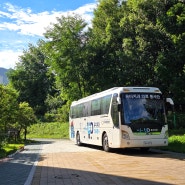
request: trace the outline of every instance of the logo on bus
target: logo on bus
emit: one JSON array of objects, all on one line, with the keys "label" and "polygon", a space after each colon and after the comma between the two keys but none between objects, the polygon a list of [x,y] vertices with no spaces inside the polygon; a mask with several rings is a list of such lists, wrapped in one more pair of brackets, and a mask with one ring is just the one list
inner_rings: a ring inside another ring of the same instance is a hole
[{"label": "logo on bus", "polygon": [[74,124],[73,121],[70,123],[70,133],[71,131],[70,136],[71,138],[75,138]]},{"label": "logo on bus", "polygon": [[138,131],[136,132],[142,133],[146,133],[144,134],[149,135],[155,132],[156,132],[156,133],[160,131],[156,128],[140,128],[136,130]]},{"label": "logo on bus", "polygon": [[137,129],[137,132],[144,133],[148,134],[147,135],[151,132],[150,128],[141,128]]},{"label": "logo on bus", "polygon": [[92,134],[93,132],[93,122],[87,122],[87,128],[88,134]]},{"label": "logo on bus", "polygon": [[93,122],[95,123],[91,122],[87,122],[87,129],[88,135],[92,134],[95,133],[93,134],[98,134],[99,132],[100,123],[98,122]]}]

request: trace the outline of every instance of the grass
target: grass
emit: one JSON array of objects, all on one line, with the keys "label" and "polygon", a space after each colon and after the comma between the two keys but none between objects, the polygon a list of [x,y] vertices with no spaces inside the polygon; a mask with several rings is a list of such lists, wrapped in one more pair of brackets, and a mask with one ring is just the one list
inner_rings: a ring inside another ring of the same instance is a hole
[{"label": "grass", "polygon": [[65,138],[69,138],[69,123],[52,122],[50,123],[40,123],[31,125],[28,129],[27,139],[28,138],[49,138],[58,139]]},{"label": "grass", "polygon": [[179,135],[175,136],[171,136],[169,139],[169,141],[168,150],[176,152],[185,153],[185,134],[182,136],[177,136]]},{"label": "grass", "polygon": [[181,129],[177,130],[169,130],[169,140],[168,138],[169,143],[167,147],[161,147],[162,150],[166,150],[180,153],[185,153],[185,129]]},{"label": "grass", "polygon": [[0,158],[6,157],[11,154],[15,152],[19,149],[25,145],[23,144],[7,144],[3,146],[0,150]]}]

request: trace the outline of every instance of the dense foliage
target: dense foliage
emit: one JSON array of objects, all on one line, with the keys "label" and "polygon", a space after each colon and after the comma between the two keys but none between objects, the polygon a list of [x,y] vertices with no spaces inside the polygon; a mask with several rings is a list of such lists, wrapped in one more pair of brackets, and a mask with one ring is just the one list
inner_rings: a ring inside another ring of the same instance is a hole
[{"label": "dense foliage", "polygon": [[28,138],[44,138],[61,139],[69,139],[69,126],[68,122],[63,123],[59,122],[49,122],[45,123],[39,122],[39,123],[31,125],[28,129]]},{"label": "dense foliage", "polygon": [[8,86],[6,86],[0,85],[0,135],[0,149],[6,141],[12,139],[16,140],[20,138],[20,132],[24,130],[24,136],[26,140],[27,128],[30,124],[31,124],[36,121],[36,118],[33,110],[29,105],[28,103],[24,102],[22,102],[18,103],[18,95],[14,89]]},{"label": "dense foliage", "polygon": [[[38,42],[37,46],[30,45],[28,50],[21,56],[16,68],[9,73],[9,78],[12,85],[19,93],[18,100],[28,102],[38,116],[50,112],[59,113],[63,115],[67,113],[71,102],[72,101],[90,94],[115,86],[157,86],[166,94],[170,92],[176,104],[181,105],[184,110],[185,98],[185,17],[185,2],[182,0],[153,0],[149,1],[141,0],[130,0],[126,1],[116,0],[99,0],[99,4],[95,10],[91,28],[87,28],[87,23],[78,15],[57,18],[57,23],[52,25],[45,33],[45,39]],[[60,100],[58,104],[56,104],[56,100]],[[68,118],[65,115],[63,119]]]},{"label": "dense foliage", "polygon": [[24,54],[20,57],[20,61],[17,65],[15,70],[10,71],[8,75],[11,83],[14,88],[19,92],[19,94],[18,98],[19,102],[28,102],[29,104],[34,110],[37,115],[43,115],[46,111],[45,101],[48,95],[54,93],[54,76],[53,74],[48,72],[48,67],[46,63],[45,62],[45,57],[43,53],[41,51],[39,47],[34,47],[34,46],[30,44],[29,47],[28,51],[24,51]]},{"label": "dense foliage", "polygon": [[7,129],[13,127],[12,123],[15,124],[16,122],[17,115],[18,113],[18,109],[19,105],[16,98],[17,98],[18,95],[17,94],[14,90],[8,87],[1,85],[0,86],[0,120],[0,132],[5,131],[9,130]]}]

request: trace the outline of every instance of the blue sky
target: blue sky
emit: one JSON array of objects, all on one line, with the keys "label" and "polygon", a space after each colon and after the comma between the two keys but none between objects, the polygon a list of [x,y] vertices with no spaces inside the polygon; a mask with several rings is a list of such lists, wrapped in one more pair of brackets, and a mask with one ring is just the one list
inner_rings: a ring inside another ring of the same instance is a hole
[{"label": "blue sky", "polygon": [[95,0],[0,0],[0,67],[9,68],[14,68],[19,56],[22,55],[23,50],[26,50],[29,43],[36,44],[39,38],[43,38],[43,34],[48,26],[52,23],[56,23],[56,17],[59,17],[63,15],[69,15],[70,13],[74,13],[79,14],[90,24],[91,20],[93,16],[93,11],[96,7],[97,1]]}]

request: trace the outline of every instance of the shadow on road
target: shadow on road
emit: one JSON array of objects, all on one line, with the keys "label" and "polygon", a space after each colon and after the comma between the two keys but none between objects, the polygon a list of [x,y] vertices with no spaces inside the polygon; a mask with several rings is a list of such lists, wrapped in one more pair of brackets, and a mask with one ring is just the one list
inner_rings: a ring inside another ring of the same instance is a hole
[{"label": "shadow on road", "polygon": [[[164,158],[170,158],[180,160],[185,160],[185,154],[178,153],[165,151],[153,148],[152,148],[147,151],[142,150],[138,148],[112,148],[110,152],[110,153],[114,153],[122,155],[136,156],[147,157]],[[85,147],[95,149],[101,151],[103,151],[102,147],[100,146],[91,145],[87,144],[84,144],[81,146],[78,147]]]},{"label": "shadow on road", "polygon": [[40,149],[36,148],[31,149],[27,150],[27,149],[22,152],[18,153],[12,157],[11,158],[7,158],[5,161],[0,163],[0,185],[24,185],[27,179],[34,164],[38,159],[38,154]]},{"label": "shadow on road", "polygon": [[27,145],[33,145],[36,144],[34,145],[42,144],[40,145],[45,144],[51,144],[55,142],[57,140],[53,139],[49,139],[37,138],[33,138],[35,139],[30,139],[30,141],[33,141],[29,144]]},{"label": "shadow on road", "polygon": [[156,182],[145,179],[141,179],[126,177],[114,175],[110,175],[106,174],[80,170],[61,168],[56,168],[41,166],[37,166],[35,174],[32,180],[32,181],[31,185],[40,185],[53,184],[72,185],[70,184],[76,185],[80,185],[78,184],[85,185],[93,184],[100,185],[135,185],[133,184],[142,185],[171,185],[168,183],[163,183],[156,180]]}]

